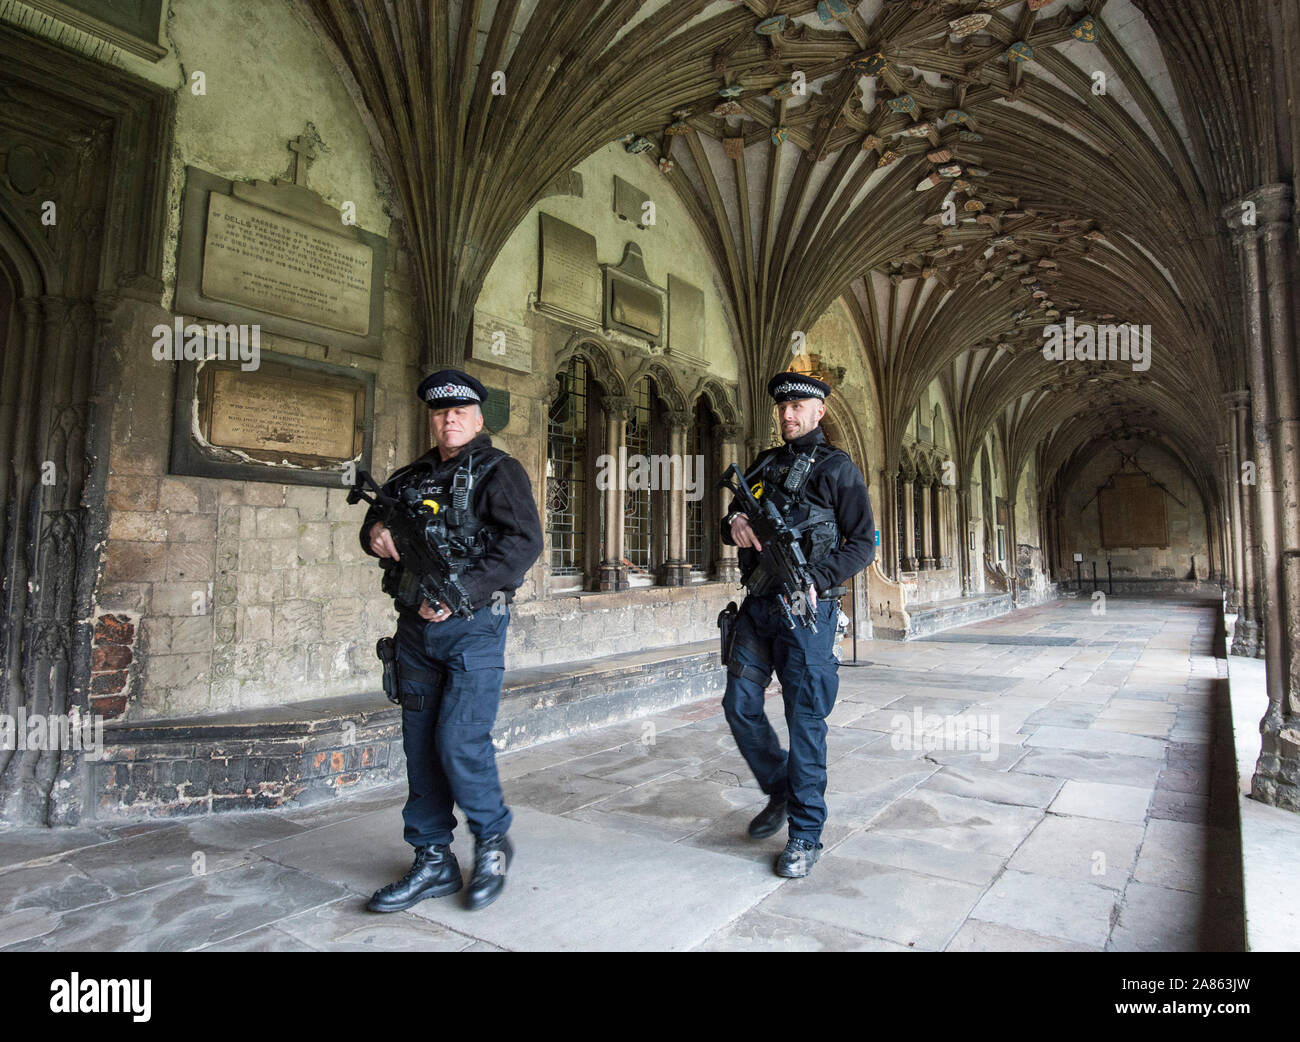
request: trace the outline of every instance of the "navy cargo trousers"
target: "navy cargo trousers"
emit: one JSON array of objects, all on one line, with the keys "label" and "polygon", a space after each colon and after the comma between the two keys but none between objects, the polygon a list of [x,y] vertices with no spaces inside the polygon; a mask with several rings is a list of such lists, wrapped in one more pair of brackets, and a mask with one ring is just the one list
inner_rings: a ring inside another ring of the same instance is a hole
[{"label": "navy cargo trousers", "polygon": [[[824,797],[827,783],[826,719],[833,709],[838,689],[838,662],[833,653],[838,610],[836,597],[819,598],[813,615],[818,629],[815,635],[797,619],[794,630],[787,628],[776,596],[746,597],[739,611],[723,703],[724,712],[738,747],[765,795],[787,794],[790,837],[818,842],[828,813]],[[775,670],[781,685],[791,746],[787,755],[764,711],[764,692]]]},{"label": "navy cargo trousers", "polygon": [[470,620],[454,615],[439,623],[427,622],[411,611],[401,612],[396,636],[399,688],[404,697],[402,721],[409,794],[403,812],[405,841],[416,847],[451,843],[456,822],[452,804],[459,804],[475,837],[507,832],[513,819],[503,800],[491,734],[498,709],[504,672],[504,651],[509,615],[507,606],[479,608]]}]

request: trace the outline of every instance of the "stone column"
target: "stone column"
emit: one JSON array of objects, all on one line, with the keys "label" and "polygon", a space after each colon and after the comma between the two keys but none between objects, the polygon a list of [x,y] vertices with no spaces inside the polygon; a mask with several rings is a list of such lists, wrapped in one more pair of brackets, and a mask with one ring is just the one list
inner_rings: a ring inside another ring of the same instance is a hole
[{"label": "stone column", "polygon": [[922,567],[926,569],[934,569],[936,565],[934,554],[933,537],[934,522],[932,486],[927,479],[921,486],[922,544],[920,549]]},{"label": "stone column", "polygon": [[690,414],[684,411],[675,410],[667,414],[671,477],[669,495],[669,522],[668,557],[663,570],[663,585],[672,586],[688,585],[690,581],[689,568],[685,553],[686,539],[685,533],[686,511],[683,461],[687,428],[690,421]]},{"label": "stone column", "polygon": [[915,540],[915,521],[913,479],[905,478],[903,485],[902,506],[904,522],[904,544],[902,548],[902,554],[906,570],[915,570],[917,566]]},{"label": "stone column", "polygon": [[1238,545],[1238,522],[1235,516],[1236,497],[1233,483],[1231,449],[1230,443],[1224,443],[1217,446],[1220,465],[1219,483],[1221,492],[1223,537],[1222,542],[1222,565],[1225,588],[1225,611],[1231,614],[1238,612],[1238,577],[1235,549]]},{"label": "stone column", "polygon": [[1262,634],[1259,622],[1259,593],[1256,562],[1256,526],[1254,520],[1255,485],[1244,480],[1244,464],[1256,462],[1248,459],[1250,442],[1248,428],[1249,392],[1240,389],[1227,395],[1233,408],[1232,451],[1235,463],[1234,483],[1237,503],[1240,584],[1239,593],[1239,611],[1231,653],[1252,657],[1260,650]]},{"label": "stone column", "polygon": [[624,397],[603,397],[601,403],[605,418],[605,452],[614,461],[613,470],[615,478],[610,487],[603,491],[604,524],[603,557],[599,565],[598,590],[619,590],[629,588],[627,566],[623,564],[624,548],[626,423],[631,413],[631,401]]},{"label": "stone column", "polygon": [[[721,423],[714,427],[714,433],[719,449],[723,469],[735,461],[743,470],[748,461],[738,459],[736,455],[737,447],[743,428],[738,424]],[[717,579],[722,582],[737,583],[741,580],[737,557],[737,547],[726,543],[721,543],[719,549],[719,558],[717,564]],[[719,493],[719,517],[725,517],[729,509],[733,493],[723,488]]]},{"label": "stone column", "polygon": [[968,487],[962,487],[957,490],[957,499],[958,515],[957,520],[958,560],[961,574],[962,596],[969,596],[975,589],[974,577],[972,573],[972,557],[969,544],[970,520],[970,492]]},{"label": "stone column", "polygon": [[949,544],[948,527],[948,511],[949,499],[947,493],[947,486],[937,482],[934,489],[935,531],[936,544],[935,549],[936,567],[940,569],[948,567],[947,550]]},{"label": "stone column", "polygon": [[1264,802],[1300,812],[1300,538],[1300,401],[1298,397],[1291,289],[1292,246],[1290,240],[1292,193],[1290,185],[1276,184],[1259,188],[1244,200],[1255,205],[1255,226],[1241,227],[1242,205],[1225,210],[1241,248],[1246,288],[1246,303],[1255,446],[1260,456],[1257,515],[1261,529],[1262,616],[1269,706],[1260,724],[1261,752],[1252,782],[1252,796]]}]

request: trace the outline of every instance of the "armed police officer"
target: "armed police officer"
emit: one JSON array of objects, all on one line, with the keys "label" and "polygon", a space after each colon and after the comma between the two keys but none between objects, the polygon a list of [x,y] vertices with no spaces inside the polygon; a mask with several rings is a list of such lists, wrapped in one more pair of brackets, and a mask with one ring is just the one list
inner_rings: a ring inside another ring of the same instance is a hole
[{"label": "armed police officer", "polygon": [[423,379],[416,393],[429,406],[432,450],[391,476],[382,489],[391,500],[419,506],[443,534],[462,603],[456,612],[444,600],[434,604],[421,594],[420,577],[406,568],[379,504],[369,509],[360,533],[362,548],[384,567],[384,590],[394,596],[399,613],[396,637],[395,698],[400,700],[409,795],[403,811],[405,840],[416,849],[413,866],[400,880],[375,892],[368,906],[374,912],[405,910],[422,899],[455,893],[462,888],[461,870],[450,847],[456,822],[452,804],[460,804],[475,838],[475,861],[466,896],[467,907],[480,909],[499,897],[514,850],[506,835],[513,819],[502,798],[491,735],[501,691],[510,600],[542,549],[542,530],[529,479],[522,465],[492,443],[483,429],[484,385],[464,372],[444,369]]},{"label": "armed police officer", "polygon": [[[821,854],[820,837],[827,815],[824,797],[827,782],[826,719],[834,705],[838,688],[838,660],[834,652],[840,613],[837,602],[849,580],[874,559],[874,522],[866,482],[846,453],[829,445],[820,426],[829,385],[805,375],[784,371],[771,380],[767,390],[775,401],[783,446],[762,452],[743,477],[756,498],[774,504],[784,524],[795,531],[807,565],[808,589],[783,599],[770,562],[738,495],[722,520],[722,540],[738,547],[742,579],[749,591],[734,621],[727,664],[728,678],[722,706],[736,743],[769,801],[747,829],[753,839],[771,836],[788,820],[788,843],[774,864],[777,874],[790,877],[806,876]],[[764,692],[775,669],[781,685],[791,745],[786,753],[764,712]]]}]

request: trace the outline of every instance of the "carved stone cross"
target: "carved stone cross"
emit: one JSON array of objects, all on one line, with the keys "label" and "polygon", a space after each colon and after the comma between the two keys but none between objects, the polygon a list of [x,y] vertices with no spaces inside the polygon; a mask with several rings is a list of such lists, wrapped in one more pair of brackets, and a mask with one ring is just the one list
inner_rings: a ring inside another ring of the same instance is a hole
[{"label": "carved stone cross", "polygon": [[307,161],[316,159],[316,155],[311,141],[300,134],[297,138],[291,140],[287,147],[295,154],[294,173],[293,179],[295,184],[303,187],[307,187]]}]

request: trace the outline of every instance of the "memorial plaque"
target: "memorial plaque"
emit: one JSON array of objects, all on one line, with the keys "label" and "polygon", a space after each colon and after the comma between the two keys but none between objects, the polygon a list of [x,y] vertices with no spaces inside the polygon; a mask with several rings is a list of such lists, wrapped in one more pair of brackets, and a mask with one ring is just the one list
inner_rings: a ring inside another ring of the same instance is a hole
[{"label": "memorial plaque", "polygon": [[350,471],[369,468],[373,427],[374,373],[263,351],[258,369],[243,370],[237,361],[214,360],[179,366],[173,421],[171,473],[288,483],[339,486]]},{"label": "memorial plaque", "polygon": [[601,286],[595,236],[545,213],[540,213],[539,305],[564,317],[574,317],[597,323],[601,316],[600,290]]},{"label": "memorial plaque", "polygon": [[357,426],[355,412],[356,392],[348,388],[305,384],[300,380],[270,376],[260,371],[246,373],[236,369],[219,369],[213,372],[207,439],[214,446],[274,456],[290,455],[320,459],[346,459],[353,456]]},{"label": "memorial plaque", "polygon": [[[344,222],[339,211],[302,183],[232,182],[193,167],[187,167],[177,264],[175,310],[177,314],[258,327],[263,331],[378,358],[383,350],[383,310],[388,245],[383,237]],[[301,141],[290,144],[301,151]]]},{"label": "memorial plaque", "polygon": [[607,330],[625,333],[644,341],[649,341],[654,348],[662,349],[665,340],[663,326],[667,295],[664,289],[649,281],[639,245],[629,241],[625,246],[624,258],[619,265],[603,264],[605,305],[604,324]]},{"label": "memorial plaque", "polygon": [[615,325],[634,331],[647,334],[653,338],[659,338],[662,331],[662,303],[660,297],[648,289],[624,280],[613,280],[610,287],[611,295],[610,315]]},{"label": "memorial plaque", "polygon": [[1098,496],[1102,548],[1169,547],[1167,512],[1164,490],[1150,484],[1144,474],[1116,474],[1111,478],[1113,487],[1101,489]]},{"label": "memorial plaque", "polygon": [[622,219],[630,222],[642,228],[647,227],[643,223],[643,204],[649,201],[650,196],[615,174],[614,179],[613,206],[614,212]]},{"label": "memorial plaque", "polygon": [[474,318],[474,327],[470,357],[475,360],[526,373],[533,372],[531,332],[525,327],[476,310]]},{"label": "memorial plaque", "polygon": [[227,195],[210,193],[201,285],[203,294],[209,298],[362,336],[369,334],[369,306],[374,260],[370,246]]},{"label": "memorial plaque", "polygon": [[704,363],[705,323],[705,300],[703,291],[670,273],[668,277],[668,353],[699,363]]}]

